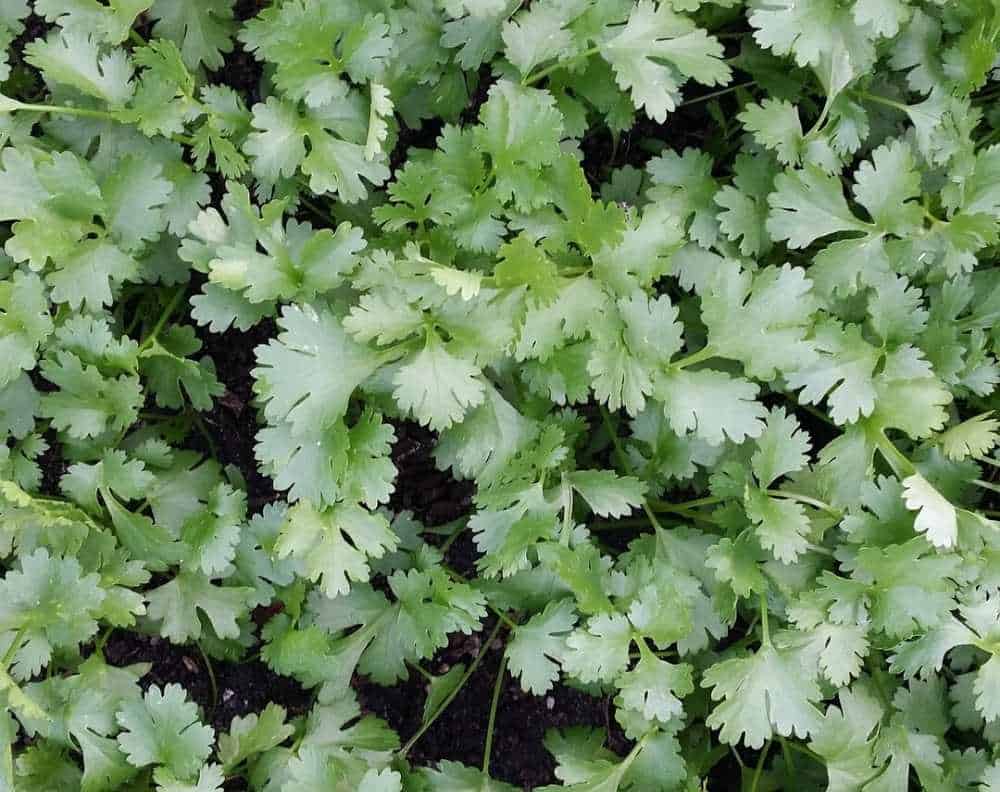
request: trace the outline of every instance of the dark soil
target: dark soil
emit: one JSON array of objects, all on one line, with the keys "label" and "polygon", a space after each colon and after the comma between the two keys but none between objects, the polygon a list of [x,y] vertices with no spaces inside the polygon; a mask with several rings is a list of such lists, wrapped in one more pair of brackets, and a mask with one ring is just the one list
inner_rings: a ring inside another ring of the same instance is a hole
[{"label": "dark soil", "polygon": [[[629,745],[614,721],[614,711],[609,697],[596,698],[563,685],[556,686],[548,695],[537,697],[522,691],[519,682],[507,673],[499,701],[490,768],[490,776],[530,790],[554,782],[554,762],[542,743],[546,730],[577,725],[607,728],[611,734],[610,748],[626,753]],[[412,748],[407,758],[415,765],[432,765],[445,758],[478,768],[482,763],[490,704],[502,654],[503,640],[498,638],[490,648],[480,666],[453,702]],[[425,695],[426,681],[415,674],[408,682],[387,689],[359,679],[356,688],[365,709],[387,720],[399,733],[404,742],[421,726]],[[448,647],[426,666],[432,673],[441,674],[457,663],[471,664],[494,623],[491,619],[483,632],[470,636],[455,635]]]},{"label": "dark soil", "polygon": [[211,437],[213,448],[209,448],[206,439],[192,434],[192,444],[204,453],[214,453],[215,458],[223,465],[231,464],[238,468],[246,483],[248,506],[251,514],[257,514],[265,505],[279,498],[270,478],[261,474],[254,456],[254,444],[257,431],[257,410],[250,404],[253,397],[251,372],[256,363],[255,347],[265,344],[276,335],[277,329],[273,321],[265,320],[244,333],[232,328],[222,333],[213,333],[202,327],[198,329],[198,334],[204,345],[201,354],[207,354],[215,362],[217,378],[226,387],[223,395],[216,400],[213,409],[203,415],[203,422]]},{"label": "dark soil", "polygon": [[410,510],[423,525],[431,527],[452,521],[471,511],[473,490],[472,482],[458,481],[448,472],[441,471],[436,467],[432,454],[436,441],[436,436],[431,430],[409,421],[394,421],[396,439],[391,455],[398,472],[395,490],[389,503],[390,509],[394,511]]},{"label": "dark soil", "polygon": [[157,637],[131,632],[115,631],[104,646],[104,655],[110,665],[123,666],[139,663],[152,663],[151,671],[139,682],[144,689],[153,684],[160,686],[173,683],[183,686],[192,699],[202,707],[206,721],[218,731],[228,731],[232,718],[261,711],[271,700],[283,706],[291,717],[304,714],[311,706],[312,696],[292,679],[274,674],[260,660],[246,660],[236,663],[214,660],[212,665],[216,686],[214,691],[204,658],[196,646],[179,646]]}]

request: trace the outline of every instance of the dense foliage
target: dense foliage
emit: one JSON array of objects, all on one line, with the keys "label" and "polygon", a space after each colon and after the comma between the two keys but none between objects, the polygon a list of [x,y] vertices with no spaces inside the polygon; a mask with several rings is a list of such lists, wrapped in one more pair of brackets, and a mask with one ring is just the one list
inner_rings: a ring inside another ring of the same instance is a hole
[{"label": "dense foliage", "polygon": [[[458,632],[506,642],[501,670],[536,697],[565,684],[608,698],[628,752],[609,751],[602,729],[570,728],[547,735],[561,788],[590,792],[719,789],[1000,790],[1000,542],[996,519],[1000,308],[1000,123],[991,71],[1000,49],[1000,5],[990,0],[279,0],[237,15],[230,0],[2,0],[0,80],[0,429],[0,702],[0,790],[217,792],[237,779],[262,792],[513,790],[490,776],[491,717],[482,766],[412,767],[406,756],[417,739],[360,710],[351,678],[392,685],[413,675]],[[216,734],[181,686],[147,684],[145,665],[110,666],[102,651],[112,631],[141,631],[228,661],[255,656],[314,691],[312,711],[293,719],[276,703]],[[241,471],[205,455],[203,414],[225,393],[202,339],[255,326],[275,329],[255,353],[256,461],[284,498],[249,510]],[[437,465],[476,485],[469,517],[433,530],[385,507],[395,486],[394,423],[408,418],[435,431]],[[427,723],[456,697],[483,655],[428,682]],[[452,569],[446,551],[473,538],[475,575]],[[251,83],[233,86],[234,55],[262,64]]]}]

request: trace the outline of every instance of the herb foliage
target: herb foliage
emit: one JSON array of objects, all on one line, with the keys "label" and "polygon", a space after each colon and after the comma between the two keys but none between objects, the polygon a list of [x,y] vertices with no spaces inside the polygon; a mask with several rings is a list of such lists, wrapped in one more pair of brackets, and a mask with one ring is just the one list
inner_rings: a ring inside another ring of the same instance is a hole
[{"label": "herb foliage", "polygon": [[[239,22],[231,0],[9,0],[0,3],[0,223],[0,479],[0,790],[218,792],[233,778],[260,792],[513,790],[490,775],[495,716],[506,673],[536,697],[563,683],[609,698],[629,751],[612,753],[602,730],[578,727],[548,733],[559,785],[580,792],[722,789],[1000,790],[1000,541],[997,529],[1000,141],[993,70],[1000,48],[1000,6],[990,0],[533,0],[277,0]],[[356,674],[387,686],[410,678],[456,634],[483,631],[506,642],[481,765],[410,766],[407,754],[483,660],[430,679],[424,727],[406,736],[361,709],[350,684]],[[309,715],[291,719],[276,703],[217,734],[181,686],[140,684],[148,665],[109,666],[101,650],[113,630],[147,633],[237,662],[252,654],[315,692]],[[255,351],[256,461],[284,498],[250,510],[241,473],[200,452],[203,414],[225,393],[201,337],[272,322],[277,332]],[[435,430],[437,465],[476,485],[469,518],[432,530],[386,508],[398,474],[389,454],[402,418]],[[237,47],[263,66],[252,92],[225,84]],[[478,554],[473,576],[450,568],[446,548],[471,536]],[[61,457],[66,472],[47,482],[43,468]]]}]

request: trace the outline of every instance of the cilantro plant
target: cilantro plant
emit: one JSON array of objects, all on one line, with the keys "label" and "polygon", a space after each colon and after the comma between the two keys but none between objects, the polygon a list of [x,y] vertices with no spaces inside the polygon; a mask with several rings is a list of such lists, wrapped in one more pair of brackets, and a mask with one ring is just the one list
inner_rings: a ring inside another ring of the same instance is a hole
[{"label": "cilantro plant", "polygon": [[[1000,4],[990,0],[325,0],[5,0],[0,3],[0,430],[0,791],[508,792],[516,787],[496,772],[496,718],[512,685],[537,698],[568,686],[607,702],[606,728],[574,723],[545,735],[558,787],[580,792],[1000,790],[1000,422],[999,111]],[[208,663],[261,662],[309,691],[304,715],[273,702],[220,727],[183,686],[151,682],[149,663],[109,663],[108,640],[126,634],[189,647]],[[404,421],[432,431],[436,465],[475,491],[467,516],[434,526],[390,505],[400,484],[392,450]],[[248,497],[247,473],[217,454],[210,413],[228,394],[218,352],[257,337],[249,383],[256,471],[280,494],[271,503]],[[479,764],[416,761],[414,748],[483,669],[494,646],[501,647]],[[422,724],[401,733],[362,707],[357,682],[427,689]],[[456,635],[477,635],[478,654],[442,674],[426,670]]]}]

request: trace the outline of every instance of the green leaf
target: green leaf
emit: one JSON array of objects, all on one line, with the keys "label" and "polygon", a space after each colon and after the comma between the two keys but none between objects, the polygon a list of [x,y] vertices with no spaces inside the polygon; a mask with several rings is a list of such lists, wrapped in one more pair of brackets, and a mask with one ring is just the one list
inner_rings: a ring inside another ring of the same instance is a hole
[{"label": "green leaf", "polygon": [[459,662],[443,674],[432,677],[427,686],[427,693],[422,714],[422,724],[427,724],[444,702],[459,686],[466,671],[466,666]]},{"label": "green leaf", "polygon": [[378,186],[388,179],[390,173],[381,157],[373,160],[367,159],[364,141],[367,131],[367,106],[363,110],[359,98],[352,94],[327,104],[301,111],[291,104],[272,96],[263,103],[254,104],[252,124],[255,131],[249,135],[242,149],[252,158],[254,174],[266,184],[273,185],[282,177],[291,177],[300,169],[309,180],[309,188],[316,193],[332,193],[348,204],[363,200],[368,194],[364,181]]},{"label": "green leaf", "polygon": [[763,432],[766,410],[755,398],[758,392],[758,386],[746,380],[733,378],[723,372],[705,369],[696,371],[683,369],[667,372],[657,382],[657,395],[662,400],[664,413],[675,432],[682,436],[692,430],[711,445],[719,445],[727,437],[735,442],[741,442],[747,437],[757,437]]},{"label": "green leaf", "polygon": [[958,530],[956,509],[944,496],[919,473],[915,473],[902,480],[903,496],[907,509],[917,512],[914,526],[918,532],[924,533],[929,541],[936,547],[945,548],[953,546],[957,540]]},{"label": "green leaf", "polygon": [[642,505],[646,487],[644,483],[632,476],[619,476],[608,470],[588,470],[574,472],[567,475],[567,479],[575,491],[581,495],[595,513],[604,517],[623,517]]},{"label": "green leaf", "polygon": [[938,437],[938,441],[941,445],[946,456],[953,461],[961,461],[971,456],[973,458],[985,456],[1000,440],[1000,420],[993,418],[991,411],[973,417],[949,428]]},{"label": "green leaf", "polygon": [[278,746],[293,734],[293,728],[285,722],[285,709],[270,701],[259,714],[255,713],[234,718],[227,733],[219,735],[218,746],[218,756],[224,768],[233,769],[248,759]]},{"label": "green leaf", "polygon": [[211,752],[214,735],[213,730],[200,722],[197,706],[188,700],[185,692],[179,684],[169,684],[161,689],[154,685],[149,688],[142,700],[125,702],[119,710],[117,720],[122,729],[118,737],[118,743],[132,765],[139,768],[153,765],[164,768],[177,777],[188,779],[197,774]]},{"label": "green leaf", "polygon": [[91,36],[92,30],[54,32],[46,39],[37,39],[26,46],[25,51],[27,61],[45,73],[48,79],[65,85],[115,106],[125,105],[133,94],[132,67],[124,50],[112,49],[108,54],[101,54],[99,44]]},{"label": "green leaf", "polygon": [[237,638],[241,632],[237,621],[247,613],[253,590],[246,587],[217,586],[201,573],[183,570],[177,577],[147,593],[149,617],[158,623],[160,634],[175,643],[182,643],[202,636],[203,624],[199,614],[204,614],[214,633],[221,638]]},{"label": "green leaf", "polygon": [[310,580],[318,582],[323,592],[329,597],[347,593],[353,581],[366,583],[370,574],[369,561],[396,549],[398,540],[385,517],[349,503],[342,503],[321,512],[308,501],[301,501],[289,510],[284,524],[275,544],[275,553],[279,559],[290,556],[302,563],[305,576]]},{"label": "green leaf", "polygon": [[435,769],[423,768],[418,771],[431,792],[516,792],[516,788],[509,784],[494,780],[477,769],[465,766],[457,762],[445,760],[438,763]]},{"label": "green leaf", "polygon": [[354,391],[378,366],[378,358],[366,348],[352,341],[330,309],[322,305],[317,306],[307,305],[285,307],[278,322],[281,331],[276,339],[256,350],[258,365],[253,371],[255,391],[264,403],[264,413],[270,423],[289,422],[297,433],[316,427],[327,427],[346,413],[348,401]]},{"label": "green leaf", "polygon": [[632,628],[627,619],[620,614],[599,614],[589,619],[586,625],[579,627],[566,638],[567,649],[563,661],[563,671],[585,683],[611,681],[624,671],[629,661],[629,651],[633,638]]},{"label": "green leaf", "polygon": [[761,145],[776,152],[779,161],[785,165],[798,165],[803,145],[803,131],[796,106],[789,102],[768,98],[759,103],[748,103],[738,117],[747,129]]},{"label": "green leaf", "polygon": [[481,404],[485,397],[485,387],[478,368],[469,361],[450,353],[447,346],[434,331],[429,331],[423,348],[398,369],[393,379],[395,400],[402,409],[413,414],[417,420],[435,430],[446,429],[463,418],[468,410]]},{"label": "green leaf", "polygon": [[41,367],[43,375],[59,389],[43,395],[40,414],[51,419],[53,426],[77,438],[95,437],[110,429],[123,431],[135,421],[142,402],[141,386],[137,377],[123,374],[115,378],[105,378],[95,366],[84,366],[76,356],[70,353],[59,352],[55,360],[45,360]]},{"label": "green leaf", "polygon": [[704,673],[703,687],[712,688],[712,699],[718,703],[705,722],[709,727],[720,730],[719,737],[724,743],[735,745],[742,740],[747,747],[759,748],[773,735],[806,737],[819,725],[819,713],[813,704],[820,699],[820,691],[808,670],[801,666],[798,657],[765,644],[755,654],[727,659],[712,666]]},{"label": "green leaf", "polygon": [[[729,267],[721,268],[702,295],[702,318],[708,329],[708,347],[718,355],[741,361],[750,377],[771,381],[777,371],[793,371],[814,358],[813,345],[806,337],[813,321],[816,304],[811,292],[812,286],[803,269],[786,266],[781,268],[769,267],[754,273]],[[746,333],[746,327],[756,327],[755,333]]]},{"label": "green leaf", "polygon": [[549,603],[542,612],[536,614],[523,624],[517,627],[507,648],[508,663],[512,674],[520,678],[522,689],[536,696],[548,692],[559,678],[560,664],[565,658],[567,649],[566,638],[577,622],[572,600],[560,599]]},{"label": "green leaf", "polygon": [[53,556],[43,547],[20,557],[18,567],[7,572],[0,583],[0,635],[9,634],[8,646],[19,638],[13,649],[11,672],[18,679],[29,679],[49,664],[53,651],[73,649],[96,634],[98,627],[96,617],[106,595],[96,574],[84,574],[76,559]]},{"label": "green leaf", "polygon": [[807,465],[810,445],[808,434],[801,429],[795,417],[787,414],[783,408],[769,410],[764,431],[755,441],[756,448],[751,459],[752,470],[763,488],[769,488],[778,478],[802,469]]},{"label": "green leaf", "polygon": [[755,526],[758,539],[762,547],[772,553],[776,559],[784,563],[792,563],[808,549],[808,537],[811,526],[802,504],[796,501],[772,497],[755,490],[748,497],[746,507],[747,515]]},{"label": "green leaf", "polygon": [[17,272],[12,278],[0,282],[0,362],[0,387],[5,387],[15,380],[22,370],[32,370],[35,365],[38,346],[46,339],[53,329],[44,288],[38,277],[32,274]]},{"label": "green leaf", "polygon": [[769,197],[768,201],[772,208],[767,223],[767,230],[775,239],[786,240],[790,248],[804,248],[819,238],[833,233],[847,231],[868,231],[866,225],[855,218],[847,205],[839,179],[825,174],[814,166],[806,165],[802,170],[785,172],[777,175],[774,182],[775,190]]},{"label": "green leaf", "polygon": [[625,25],[618,33],[600,46],[601,55],[612,65],[620,89],[630,92],[636,109],[644,108],[649,116],[659,122],[665,121],[667,113],[675,109],[683,81],[690,77],[705,85],[725,84],[731,76],[730,69],[721,58],[723,49],[721,44],[686,17],[674,13],[666,3],[656,4],[650,0],[640,0],[633,8]]},{"label": "green leaf", "polygon": [[168,328],[156,336],[149,347],[141,351],[142,370],[161,407],[180,408],[185,404],[185,395],[194,408],[200,410],[211,410],[213,398],[223,395],[224,387],[216,378],[214,362],[208,356],[196,361],[188,357],[201,349],[202,345],[191,326],[174,326]]},{"label": "green leaf", "polygon": [[154,779],[157,784],[157,792],[222,792],[225,777],[221,767],[213,764],[203,766],[199,772],[196,780],[190,783],[179,780],[168,770],[157,768],[154,772]]},{"label": "green leaf", "polygon": [[171,39],[178,47],[187,66],[193,70],[203,63],[208,69],[217,69],[223,65],[223,55],[232,51],[233,12],[231,0],[154,0],[149,14],[155,21],[153,34]]}]

